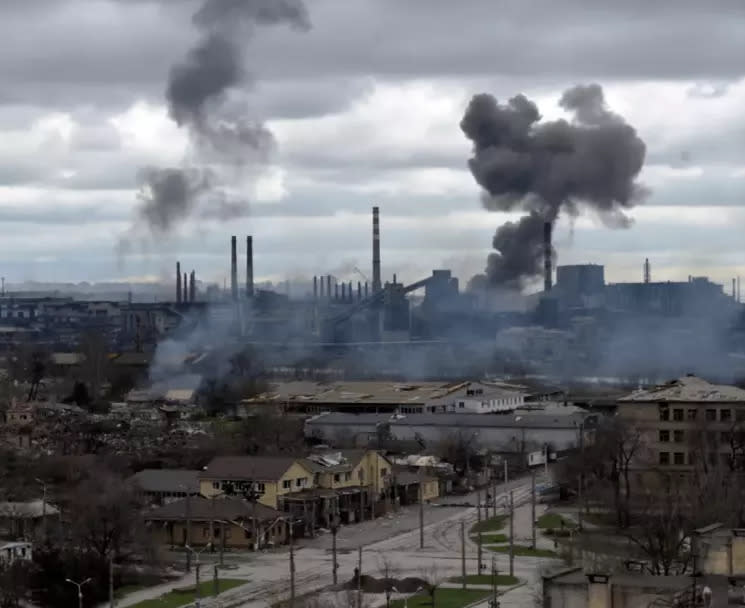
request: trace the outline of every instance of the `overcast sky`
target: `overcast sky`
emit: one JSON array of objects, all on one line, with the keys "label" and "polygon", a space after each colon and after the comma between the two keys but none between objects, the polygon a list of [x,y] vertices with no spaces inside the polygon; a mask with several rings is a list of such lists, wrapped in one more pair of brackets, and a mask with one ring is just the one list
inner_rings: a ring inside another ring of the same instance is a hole
[{"label": "overcast sky", "polygon": [[[494,230],[510,216],[482,210],[479,190],[466,166],[471,147],[458,126],[471,95],[488,91],[502,101],[520,92],[535,100],[547,120],[563,116],[557,103],[562,91],[578,83],[597,82],[604,87],[609,106],[635,127],[648,146],[642,181],[652,191],[645,203],[630,212],[636,222],[626,230],[609,230],[592,216],[561,220],[555,234],[559,263],[605,263],[608,281],[641,280],[644,257],[651,258],[653,280],[686,279],[689,274],[705,274],[724,284],[737,274],[745,276],[745,3],[741,0],[497,0],[307,0],[312,29],[304,33],[285,27],[259,28],[244,49],[253,84],[234,93],[255,120],[264,121],[279,143],[268,164],[251,172],[239,193],[250,200],[250,215],[222,222],[214,218],[188,218],[169,234],[152,234],[136,221],[138,175],[145,166],[180,166],[190,157],[189,137],[169,119],[164,93],[170,69],[199,38],[190,18],[200,3],[183,0],[1,0],[0,5],[0,267],[7,280],[71,281],[169,277],[177,259],[204,279],[221,281],[228,271],[229,235],[254,234],[256,277],[277,280],[329,273],[355,280],[354,267],[370,275],[371,205],[381,207],[383,275],[415,280],[440,267],[450,267],[464,280],[483,269]],[[123,235],[131,235],[126,254],[119,246]]]}]

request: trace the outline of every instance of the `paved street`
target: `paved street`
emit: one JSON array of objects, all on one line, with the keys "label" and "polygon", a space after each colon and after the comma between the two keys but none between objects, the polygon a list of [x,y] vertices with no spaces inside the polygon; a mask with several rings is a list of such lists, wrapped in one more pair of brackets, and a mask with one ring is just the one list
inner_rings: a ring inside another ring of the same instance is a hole
[{"label": "paved street", "polygon": [[[424,549],[419,549],[419,514],[416,506],[405,509],[393,516],[342,528],[337,538],[340,583],[351,580],[357,563],[359,546],[363,546],[362,572],[380,577],[384,559],[397,577],[431,575],[435,572],[438,579],[460,575],[461,569],[461,544],[460,521],[464,522],[466,532],[477,519],[475,507],[425,507]],[[223,594],[217,601],[207,599],[202,605],[249,608],[265,608],[270,603],[289,597],[290,585],[289,553],[286,548],[273,552],[241,555],[239,560],[232,557],[228,562],[234,567],[221,571],[223,577],[246,578],[247,584]],[[331,535],[326,534],[313,539],[303,539],[295,549],[295,582],[297,596],[332,585]],[[499,486],[500,500],[504,500],[511,489],[514,493],[515,505],[515,542],[530,540],[530,480],[521,479]],[[515,559],[515,575],[528,583],[504,596],[503,606],[533,605],[525,602],[535,594],[535,582],[540,578],[539,567],[548,565],[552,560],[524,557]],[[194,584],[193,573],[173,583],[135,593],[119,603],[121,607],[130,606],[144,599],[157,597],[171,588]],[[477,546],[466,537],[467,573],[477,573]],[[497,568],[503,574],[509,570],[508,555],[497,555]],[[475,495],[443,498],[441,502],[475,502]],[[492,554],[484,550],[485,561],[490,562]],[[543,539],[539,546],[553,547]],[[539,504],[537,514],[544,508]]]}]

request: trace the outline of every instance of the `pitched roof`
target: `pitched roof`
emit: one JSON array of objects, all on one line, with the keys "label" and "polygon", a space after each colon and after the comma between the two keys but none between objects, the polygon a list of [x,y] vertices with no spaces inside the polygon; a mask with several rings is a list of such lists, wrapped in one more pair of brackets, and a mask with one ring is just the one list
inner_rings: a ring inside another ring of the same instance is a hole
[{"label": "pitched roof", "polygon": [[147,512],[145,516],[146,520],[186,520],[187,516],[193,520],[211,521],[222,520],[230,521],[252,519],[255,515],[258,521],[272,520],[282,516],[280,512],[259,503],[254,504],[239,498],[225,497],[212,500],[199,496],[188,499],[181,499]]},{"label": "pitched roof", "polygon": [[175,469],[145,469],[132,476],[132,481],[141,489],[146,492],[183,492],[187,491],[194,494],[199,493],[199,477],[200,471],[195,470]]},{"label": "pitched roof", "polygon": [[59,509],[47,502],[46,507],[41,499],[25,502],[6,502],[0,503],[0,517],[13,518],[34,519],[43,517],[44,515],[51,516],[57,515],[60,513]]},{"label": "pitched roof", "polygon": [[716,385],[696,376],[685,376],[672,381],[646,389],[637,390],[618,400],[622,402],[745,402],[745,390],[729,385]]},{"label": "pitched roof", "polygon": [[208,464],[200,475],[201,478],[209,479],[242,480],[278,481],[289,468],[295,463],[299,463],[310,472],[312,472],[308,465],[300,458],[278,456],[274,457],[238,456],[240,457],[216,457]]}]

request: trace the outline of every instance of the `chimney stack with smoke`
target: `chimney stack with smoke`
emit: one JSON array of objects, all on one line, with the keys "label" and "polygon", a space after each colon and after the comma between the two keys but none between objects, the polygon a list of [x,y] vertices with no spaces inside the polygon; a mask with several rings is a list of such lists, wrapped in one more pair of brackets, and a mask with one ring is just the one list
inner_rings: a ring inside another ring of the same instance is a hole
[{"label": "chimney stack with smoke", "polygon": [[547,221],[544,224],[544,291],[547,293],[551,291],[552,285],[552,262],[551,258],[552,248],[552,223]]},{"label": "chimney stack with smoke", "polygon": [[176,262],[176,287],[177,303],[181,303],[182,299],[181,284],[181,277],[180,262]]},{"label": "chimney stack with smoke", "polygon": [[253,257],[252,236],[246,236],[246,243],[246,295],[250,298],[254,296],[254,282]]},{"label": "chimney stack with smoke", "polygon": [[372,208],[373,216],[373,258],[372,262],[373,270],[373,286],[372,284],[373,293],[380,291],[381,287],[380,249],[379,209],[376,205]]},{"label": "chimney stack with smoke", "polygon": [[195,270],[192,270],[190,275],[189,288],[189,298],[190,302],[194,302],[196,293],[195,278]]},{"label": "chimney stack with smoke", "polygon": [[233,301],[237,301],[238,297],[237,288],[237,241],[236,236],[232,236],[231,239],[231,296]]},{"label": "chimney stack with smoke", "polygon": [[650,283],[651,279],[651,266],[648,258],[645,258],[644,269],[644,283]]}]

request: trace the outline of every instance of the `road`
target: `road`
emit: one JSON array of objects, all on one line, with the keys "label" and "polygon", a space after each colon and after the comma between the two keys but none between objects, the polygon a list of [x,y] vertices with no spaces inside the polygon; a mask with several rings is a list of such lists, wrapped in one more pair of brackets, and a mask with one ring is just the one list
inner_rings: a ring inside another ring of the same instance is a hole
[{"label": "road", "polygon": [[[420,550],[419,511],[417,506],[403,509],[396,515],[341,528],[337,536],[339,583],[352,580],[358,558],[358,548],[362,545],[362,572],[379,577],[385,562],[396,577],[430,575],[439,579],[460,575],[462,567],[460,521],[464,522],[466,532],[477,519],[476,507],[438,507],[426,505],[425,512],[424,548]],[[287,547],[277,551],[243,555],[241,561],[232,561],[232,568],[221,571],[221,576],[247,579],[247,584],[223,594],[216,600],[202,601],[203,607],[248,608],[264,608],[274,602],[290,597],[290,562]],[[331,534],[326,534],[313,539],[302,539],[295,547],[295,587],[297,596],[332,586]],[[518,479],[498,487],[499,500],[504,501],[512,489],[515,503],[515,542],[530,538],[530,479]],[[515,575],[529,584],[504,596],[505,603],[515,593],[515,601],[524,601],[535,592],[535,582],[540,579],[539,568],[552,560],[524,557],[515,559]],[[193,573],[173,583],[132,594],[117,604],[122,608],[158,596],[174,587],[182,587],[194,583]],[[477,546],[466,537],[466,560],[468,574],[477,573]],[[445,497],[440,502],[476,503],[476,493],[463,497]],[[509,558],[505,555],[497,555],[497,569],[504,574],[509,570]],[[491,554],[484,550],[485,559],[491,559]]]}]

